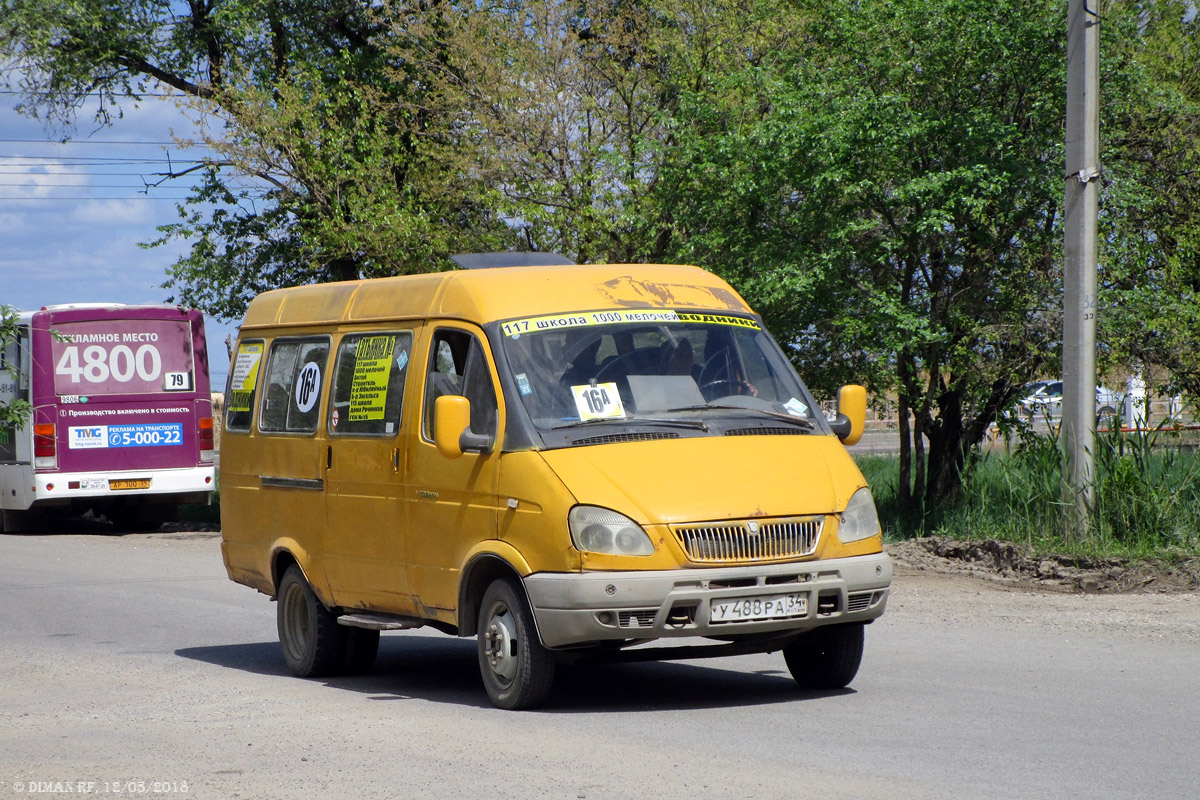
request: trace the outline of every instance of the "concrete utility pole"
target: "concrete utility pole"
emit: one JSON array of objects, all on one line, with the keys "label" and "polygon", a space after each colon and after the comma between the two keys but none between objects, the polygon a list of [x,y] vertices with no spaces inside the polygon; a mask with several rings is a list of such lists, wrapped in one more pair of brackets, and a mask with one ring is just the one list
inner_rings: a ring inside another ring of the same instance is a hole
[{"label": "concrete utility pole", "polygon": [[1069,0],[1068,9],[1065,220],[1063,395],[1061,427],[1066,469],[1064,491],[1066,503],[1065,534],[1069,540],[1081,540],[1088,535],[1094,503],[1096,414],[1095,401],[1095,359],[1097,232],[1099,177],[1099,17],[1087,7],[1098,0]]}]

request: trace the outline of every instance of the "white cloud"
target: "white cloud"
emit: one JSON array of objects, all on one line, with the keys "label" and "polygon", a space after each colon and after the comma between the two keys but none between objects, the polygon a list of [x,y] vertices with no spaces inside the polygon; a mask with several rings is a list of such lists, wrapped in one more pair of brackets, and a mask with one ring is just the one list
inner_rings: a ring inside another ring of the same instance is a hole
[{"label": "white cloud", "polygon": [[25,157],[0,157],[0,181],[5,199],[20,200],[49,198],[55,196],[68,196],[87,189],[91,182],[89,176],[77,174],[61,164],[31,161]]},{"label": "white cloud", "polygon": [[153,225],[157,223],[149,203],[133,197],[133,199],[112,199],[83,202],[76,205],[70,215],[70,220],[82,223],[108,225],[147,225],[152,233]]},{"label": "white cloud", "polygon": [[[85,107],[72,140],[64,143],[37,122],[11,112],[11,98],[0,98],[0,139],[4,140],[0,169],[0,190],[0,301],[25,309],[66,302],[103,301],[137,304],[164,302],[170,292],[159,287],[167,278],[166,270],[188,247],[179,241],[147,250],[137,245],[158,238],[156,226],[179,221],[172,198],[183,197],[192,180],[169,182],[147,195],[140,194],[146,180],[153,182],[163,172],[186,165],[183,160],[202,157],[204,150],[182,151],[172,143],[173,134],[193,135],[194,126],[173,102],[147,101],[138,108],[129,105],[113,127],[95,130]],[[208,322],[214,386],[224,381],[228,361],[221,340],[234,326]],[[101,188],[102,183],[121,186]]]}]

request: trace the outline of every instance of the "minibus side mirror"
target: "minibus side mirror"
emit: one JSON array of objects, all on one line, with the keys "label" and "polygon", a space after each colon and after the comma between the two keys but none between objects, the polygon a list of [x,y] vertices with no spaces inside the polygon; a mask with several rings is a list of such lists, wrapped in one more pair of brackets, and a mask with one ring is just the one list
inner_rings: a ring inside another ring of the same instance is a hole
[{"label": "minibus side mirror", "polygon": [[866,390],[864,386],[851,384],[841,387],[838,393],[837,417],[831,424],[831,428],[845,446],[855,445],[861,438],[865,427],[866,397]]},{"label": "minibus side mirror", "polygon": [[491,453],[492,442],[491,437],[470,431],[470,401],[465,397],[453,395],[443,395],[435,399],[434,412],[434,442],[439,452],[447,458],[457,458],[465,452]]}]

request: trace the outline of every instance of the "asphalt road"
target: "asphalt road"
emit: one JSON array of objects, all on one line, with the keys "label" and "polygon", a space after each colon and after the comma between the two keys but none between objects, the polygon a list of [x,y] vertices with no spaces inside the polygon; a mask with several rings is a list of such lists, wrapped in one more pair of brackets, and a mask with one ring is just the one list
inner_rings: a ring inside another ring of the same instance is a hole
[{"label": "asphalt road", "polygon": [[863,668],[849,691],[803,694],[792,682],[779,654],[699,661],[563,669],[549,707],[539,712],[503,712],[490,706],[477,673],[473,642],[421,631],[385,635],[374,675],[312,682],[285,676],[275,634],[274,603],[225,579],[215,534],[115,535],[0,536],[0,798],[90,794],[216,798],[563,798],[571,800],[682,798],[1200,798],[1200,595],[1070,596],[1009,591],[961,579],[899,573],[889,612],[868,630]]}]

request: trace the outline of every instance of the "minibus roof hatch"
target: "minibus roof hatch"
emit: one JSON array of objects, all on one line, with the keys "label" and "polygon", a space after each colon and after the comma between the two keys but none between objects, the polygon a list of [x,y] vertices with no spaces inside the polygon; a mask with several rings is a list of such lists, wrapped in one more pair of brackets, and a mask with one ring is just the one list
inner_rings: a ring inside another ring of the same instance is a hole
[{"label": "minibus roof hatch", "polygon": [[496,252],[492,253],[468,253],[451,256],[451,260],[461,269],[497,268],[523,266],[572,266],[576,263],[567,257],[551,252]]}]

